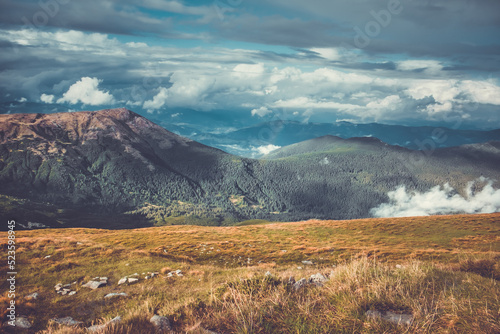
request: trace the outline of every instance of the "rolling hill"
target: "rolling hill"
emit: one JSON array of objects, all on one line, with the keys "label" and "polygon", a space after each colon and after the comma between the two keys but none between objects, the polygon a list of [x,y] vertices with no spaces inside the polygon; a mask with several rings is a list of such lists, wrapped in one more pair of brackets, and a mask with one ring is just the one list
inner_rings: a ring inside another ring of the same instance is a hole
[{"label": "rolling hill", "polygon": [[464,195],[468,183],[482,177],[500,181],[498,143],[475,144],[456,148],[416,151],[386,144],[375,138],[343,139],[331,136],[321,137],[280,149],[260,160],[237,157],[177,135],[126,109],[108,109],[94,112],[0,115],[0,181],[2,185],[0,201],[2,213],[8,216],[53,227],[66,226],[106,227],[111,228],[149,226],[153,224],[179,224],[228,225],[248,219],[293,220],[314,218],[333,219],[348,219],[370,217],[370,209],[388,201],[387,194],[403,184],[409,191],[424,191],[448,183]]}]

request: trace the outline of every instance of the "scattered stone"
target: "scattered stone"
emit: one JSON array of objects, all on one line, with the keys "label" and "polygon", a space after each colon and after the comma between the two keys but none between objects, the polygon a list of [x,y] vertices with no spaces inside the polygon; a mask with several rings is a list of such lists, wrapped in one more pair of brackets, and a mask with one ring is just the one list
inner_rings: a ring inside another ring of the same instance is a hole
[{"label": "scattered stone", "polygon": [[300,267],[297,267],[298,270],[302,270],[303,268],[299,266]]},{"label": "scattered stone", "polygon": [[297,290],[298,290],[304,287],[308,284],[308,281],[304,278],[301,279],[293,284],[294,289]]},{"label": "scattered stone", "polygon": [[35,293],[30,294],[25,297],[25,299],[30,300],[37,300],[39,296],[39,293],[37,292],[33,292]]},{"label": "scattered stone", "polygon": [[52,255],[48,255],[43,258],[47,259],[51,257],[51,256]]},{"label": "scattered stone", "polygon": [[288,280],[288,284],[292,285],[296,284],[294,283],[296,282],[294,277],[292,276],[290,276]]},{"label": "scattered stone", "polygon": [[112,323],[117,323],[121,321],[121,317],[119,316],[116,317],[109,321],[104,324],[91,326],[86,329],[90,332],[97,332],[102,330]]},{"label": "scattered stone", "polygon": [[27,318],[23,316],[18,316],[20,317],[16,317],[15,322],[15,326],[21,328],[26,329],[31,328],[32,325],[31,324]]},{"label": "scattered stone", "polygon": [[137,283],[139,280],[140,279],[136,278],[129,277],[128,279],[128,283],[131,284]]},{"label": "scattered stone", "polygon": [[315,284],[315,285],[320,287],[324,285],[324,283],[330,280],[320,273],[318,273],[316,274],[311,276],[309,281],[311,282],[309,283]]},{"label": "scattered stone", "polygon": [[83,243],[79,242],[75,243],[78,245],[83,245]]},{"label": "scattered stone", "polygon": [[127,277],[124,277],[120,279],[117,284],[120,285],[127,283],[128,279]]},{"label": "scattered stone", "polygon": [[94,281],[90,281],[83,285],[81,286],[86,287],[92,289],[96,289],[105,286],[107,283],[104,281],[98,281],[92,280]]},{"label": "scattered stone", "polygon": [[76,291],[72,291],[68,293],[68,296],[71,296],[77,293]]},{"label": "scattered stone", "polygon": [[146,276],[145,277],[146,280],[151,279],[151,276],[148,275]]},{"label": "scattered stone", "polygon": [[110,293],[104,296],[104,298],[110,298],[123,296],[125,297],[129,296],[127,294],[122,292],[123,293]]},{"label": "scattered stone", "polygon": [[302,264],[309,265],[313,265],[313,262],[311,261],[302,261]]},{"label": "scattered stone", "polygon": [[83,324],[83,322],[74,320],[72,317],[67,317],[63,318],[55,318],[50,320],[52,321],[62,325],[69,326],[78,326],[82,324]]},{"label": "scattered stone", "polygon": [[272,275],[273,274],[269,271],[268,270],[265,274],[266,277],[271,277]]},{"label": "scattered stone", "polygon": [[71,284],[67,284],[63,285],[63,288],[66,288],[71,287]]},{"label": "scattered stone", "polygon": [[402,265],[398,264],[396,266],[397,269],[401,269],[402,267]]},{"label": "scattered stone", "polygon": [[366,316],[369,318],[380,319],[396,324],[401,325],[410,325],[412,322],[414,318],[412,314],[400,314],[389,311],[383,312],[375,310],[370,310],[366,312]]},{"label": "scattered stone", "polygon": [[156,315],[154,315],[150,320],[150,321],[156,328],[156,333],[160,334],[161,333],[167,333],[167,332],[172,330],[169,320],[167,317]]}]

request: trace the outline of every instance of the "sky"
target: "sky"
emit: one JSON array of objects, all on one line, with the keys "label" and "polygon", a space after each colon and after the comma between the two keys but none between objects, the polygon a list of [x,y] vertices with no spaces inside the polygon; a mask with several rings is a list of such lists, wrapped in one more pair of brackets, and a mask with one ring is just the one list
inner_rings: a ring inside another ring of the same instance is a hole
[{"label": "sky", "polygon": [[0,112],[46,112],[102,109],[112,107],[124,107],[150,117],[181,120],[184,110],[222,114],[228,119],[245,119],[255,122],[283,119],[311,122],[350,121],[360,123],[376,122],[389,124],[420,125],[442,124],[449,127],[489,129],[500,128],[500,1],[493,0],[243,0],[188,1],[170,0],[0,0]]}]

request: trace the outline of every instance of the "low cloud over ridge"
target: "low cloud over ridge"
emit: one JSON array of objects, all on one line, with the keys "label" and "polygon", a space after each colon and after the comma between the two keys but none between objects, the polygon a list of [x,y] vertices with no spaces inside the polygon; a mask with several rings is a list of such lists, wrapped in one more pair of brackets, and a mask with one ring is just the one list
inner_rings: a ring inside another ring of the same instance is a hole
[{"label": "low cloud over ridge", "polygon": [[[444,214],[467,213],[471,214],[478,213],[491,213],[500,211],[500,189],[493,188],[493,181],[482,178],[468,184],[466,190],[466,199],[455,191],[447,182],[444,186],[437,186],[424,193],[407,191],[404,185],[400,186],[394,191],[388,192],[389,203],[384,203],[375,208],[371,209],[371,214],[375,217],[397,217],[426,216],[440,214]],[[480,191],[473,191],[476,184],[487,182]]]}]

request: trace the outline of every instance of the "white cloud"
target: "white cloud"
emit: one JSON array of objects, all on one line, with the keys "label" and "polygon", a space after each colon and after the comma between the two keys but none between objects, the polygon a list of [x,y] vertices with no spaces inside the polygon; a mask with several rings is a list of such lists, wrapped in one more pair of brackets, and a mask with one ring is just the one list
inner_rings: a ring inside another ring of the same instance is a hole
[{"label": "white cloud", "polygon": [[397,95],[391,95],[379,100],[373,101],[367,104],[366,107],[370,109],[378,109],[393,110],[397,109],[402,101],[400,97]]},{"label": "white cloud", "polygon": [[472,100],[472,102],[486,104],[500,105],[500,87],[496,85],[493,81],[479,81],[465,80],[461,83],[460,87],[464,94]]},{"label": "white cloud", "polygon": [[143,107],[149,111],[162,108],[165,104],[166,103],[169,96],[168,89],[164,87],[160,87],[159,92],[154,96],[152,100],[148,100],[144,102]]},{"label": "white cloud", "polygon": [[22,97],[17,101],[21,103],[27,102],[27,98],[23,97]]},{"label": "white cloud", "polygon": [[81,103],[95,106],[98,105],[111,104],[115,102],[114,97],[110,93],[99,90],[98,87],[102,80],[97,79],[99,78],[82,77],[81,80],[70,86],[70,87],[66,93],[64,93],[63,97],[57,100],[57,103],[66,103],[75,104],[81,102]]},{"label": "white cloud", "polygon": [[340,60],[341,58],[341,56],[338,50],[334,48],[311,48],[310,50],[314,52],[319,54],[322,57],[328,60],[335,61]]},{"label": "white cloud", "polygon": [[54,95],[42,94],[41,93],[40,99],[42,102],[50,104],[53,103],[55,97]]},{"label": "white cloud", "polygon": [[407,71],[424,70],[427,74],[437,73],[443,69],[443,66],[440,61],[432,60],[404,60],[406,61],[401,61],[397,63],[397,69],[403,71]]},{"label": "white cloud", "polygon": [[273,112],[266,107],[259,107],[261,108],[251,110],[251,114],[252,116],[256,116],[263,117]]},{"label": "white cloud", "polygon": [[269,145],[265,145],[258,147],[254,148],[254,151],[258,152],[259,155],[265,155],[271,152],[280,148],[282,147],[271,144],[267,144]]},{"label": "white cloud", "polygon": [[289,108],[312,109],[332,109],[344,111],[348,111],[359,110],[361,107],[357,105],[349,104],[345,104],[333,101],[325,100],[315,100],[308,97],[297,97],[292,99],[286,100],[280,100],[275,102],[273,106],[277,108]]},{"label": "white cloud", "polygon": [[[371,210],[371,214],[376,217],[397,217],[424,216],[440,214],[469,213],[491,213],[500,211],[500,189],[493,189],[493,181],[481,178],[474,182],[470,182],[466,189],[467,196],[464,198],[459,194],[448,184],[441,186],[437,186],[424,193],[414,192],[407,192],[406,186],[400,186],[394,191],[388,193],[390,203],[385,203]],[[480,191],[474,192],[472,190],[475,184],[487,182]]]}]

